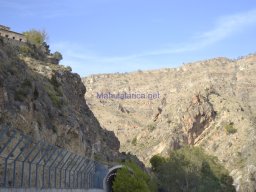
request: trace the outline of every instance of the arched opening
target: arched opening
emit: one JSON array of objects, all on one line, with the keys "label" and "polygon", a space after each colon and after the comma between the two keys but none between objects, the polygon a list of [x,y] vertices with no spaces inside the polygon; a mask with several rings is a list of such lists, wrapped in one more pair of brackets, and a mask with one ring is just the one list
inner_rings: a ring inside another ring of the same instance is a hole
[{"label": "arched opening", "polygon": [[115,179],[117,171],[123,167],[123,165],[119,165],[117,166],[116,166],[110,169],[108,173],[104,179],[104,190],[107,192],[113,192],[113,188],[112,190],[113,183]]},{"label": "arched opening", "polygon": [[107,192],[111,192],[114,190],[112,188],[114,180],[115,180],[116,172],[118,170],[113,171],[111,174],[110,174],[106,180],[107,186]]}]

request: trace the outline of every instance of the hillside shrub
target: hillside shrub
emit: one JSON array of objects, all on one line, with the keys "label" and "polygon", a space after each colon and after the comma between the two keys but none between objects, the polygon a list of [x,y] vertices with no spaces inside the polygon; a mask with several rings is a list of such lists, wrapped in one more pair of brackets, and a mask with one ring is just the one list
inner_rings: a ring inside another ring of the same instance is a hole
[{"label": "hillside shrub", "polygon": [[63,59],[62,54],[60,52],[56,51],[57,52],[53,53],[53,58],[59,61]]},{"label": "hillside shrub", "polygon": [[39,46],[44,45],[42,44],[46,41],[47,37],[47,33],[45,31],[41,31],[33,29],[30,30],[23,33],[27,40],[27,42],[28,42],[37,46]]},{"label": "hillside shrub", "polygon": [[237,130],[238,129],[234,128],[234,123],[230,123],[226,125],[225,124],[225,129],[228,135],[229,134],[233,134],[237,132]]},{"label": "hillside shrub", "polygon": [[137,137],[134,137],[132,141],[132,145],[136,146],[137,144]]},{"label": "hillside shrub", "polygon": [[45,84],[44,88],[52,102],[55,107],[61,108],[64,104],[62,99],[63,95],[61,91],[60,91],[58,87],[55,87],[51,84]]},{"label": "hillside shrub", "polygon": [[24,101],[29,93],[32,89],[32,84],[30,80],[29,79],[25,79],[22,83],[20,87],[15,91],[14,99],[17,101]]},{"label": "hillside shrub", "polygon": [[167,162],[165,158],[160,156],[161,155],[154,155],[150,160],[150,161],[152,168],[153,171],[157,171],[157,167],[158,168],[162,165]]},{"label": "hillside shrub", "polygon": [[117,172],[117,174],[113,183],[113,192],[155,192],[156,190],[156,186],[153,179],[138,166],[134,163],[130,162],[126,162],[123,168],[119,169]]},{"label": "hillside shrub", "polygon": [[229,175],[227,170],[222,166],[218,162],[217,158],[208,155],[204,153],[203,149],[196,147],[185,147],[178,150],[171,152],[169,158],[164,158],[157,156],[152,157],[150,161],[152,166],[152,169],[156,175],[158,183],[159,191],[161,190],[167,192],[193,192],[203,192],[208,191],[212,192],[219,191],[231,192],[235,192],[235,188],[232,186],[233,180]]},{"label": "hillside shrub", "polygon": [[156,129],[156,125],[153,123],[148,125],[148,130],[151,132]]}]

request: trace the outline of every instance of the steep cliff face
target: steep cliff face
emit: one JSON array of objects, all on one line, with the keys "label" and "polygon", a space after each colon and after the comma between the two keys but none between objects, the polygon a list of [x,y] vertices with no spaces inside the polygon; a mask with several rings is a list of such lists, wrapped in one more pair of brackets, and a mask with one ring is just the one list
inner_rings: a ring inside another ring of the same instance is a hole
[{"label": "steep cliff face", "polygon": [[[85,97],[89,106],[99,120],[102,126],[115,132],[121,143],[121,151],[129,151],[135,154],[143,161],[147,164],[149,159],[154,155],[160,153],[167,156],[169,150],[175,149],[185,145],[194,145],[203,147],[208,153],[217,156],[220,161],[227,167],[234,178],[234,183],[239,191],[256,189],[255,185],[256,171],[256,140],[255,136],[256,130],[256,55],[249,55],[248,56],[233,60],[223,58],[219,58],[187,64],[179,68],[121,74],[115,74],[95,75],[82,79],[88,90]],[[115,94],[124,92],[129,93],[141,93],[147,95],[145,99],[123,99],[111,97],[99,97],[99,93],[108,93]],[[156,94],[161,96],[153,98],[147,96]]]},{"label": "steep cliff face", "polygon": [[37,60],[30,57],[26,57],[18,55],[17,47],[0,42],[0,126],[3,127],[7,126],[11,128],[17,128],[26,134],[30,135],[36,140],[43,140],[51,144],[65,148],[75,153],[88,156],[91,156],[93,148],[95,152],[95,158],[105,161],[113,161],[119,158],[119,151],[120,144],[113,132],[102,129],[96,118],[88,107],[84,98],[86,90],[80,79],[79,75],[72,73],[69,68]]}]

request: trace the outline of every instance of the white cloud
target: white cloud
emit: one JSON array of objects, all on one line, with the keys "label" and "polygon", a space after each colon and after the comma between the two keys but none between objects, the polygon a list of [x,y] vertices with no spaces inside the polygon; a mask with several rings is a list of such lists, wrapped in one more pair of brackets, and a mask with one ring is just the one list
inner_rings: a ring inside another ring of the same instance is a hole
[{"label": "white cloud", "polygon": [[216,23],[214,28],[208,31],[202,33],[196,36],[192,37],[191,42],[183,44],[182,46],[177,46],[177,48],[165,49],[161,49],[150,52],[148,52],[144,54],[141,55],[143,56],[147,56],[160,55],[169,54],[182,53],[186,52],[199,50],[216,43],[221,41],[230,36],[240,31],[246,30],[248,27],[256,25],[256,9],[254,9],[247,12],[221,17]]},{"label": "white cloud", "polygon": [[74,72],[78,73],[82,76],[99,73],[103,73],[126,72],[139,70],[147,70],[150,65],[150,69],[156,69],[160,66],[151,62],[150,62],[143,58],[141,58],[136,55],[132,55],[125,57],[107,57],[99,56],[94,54],[88,49],[73,43],[64,42],[60,43],[52,43],[50,48],[54,51],[57,50],[61,52],[64,58],[61,62],[62,65],[71,66]]},{"label": "white cloud", "polygon": [[217,42],[222,40],[228,37],[233,34],[246,29],[246,28],[254,25],[255,27],[256,21],[256,11],[255,9],[250,11],[224,17],[220,18],[217,22],[216,26],[212,30],[205,32],[198,36],[199,42],[197,48],[199,49]]},{"label": "white cloud", "polygon": [[239,32],[247,29],[248,27],[255,26],[256,22],[256,9],[250,11],[232,15],[227,16],[219,18],[216,22],[214,28],[208,31],[198,34],[200,35],[192,36],[190,42],[181,43],[174,48],[168,48],[142,52],[137,54],[133,54],[125,56],[107,57],[101,56],[94,53],[82,47],[66,42],[55,44],[54,48],[62,52],[64,57],[63,63],[66,64],[68,60],[71,63],[75,63],[78,68],[79,63],[83,65],[89,64],[98,66],[102,65],[112,65],[112,68],[118,68],[117,66],[121,64],[125,67],[130,65],[130,68],[134,68],[130,64],[138,65],[142,70],[142,63],[146,64],[147,57],[154,56],[169,55],[183,53],[200,50],[210,46],[221,41],[230,36]]}]

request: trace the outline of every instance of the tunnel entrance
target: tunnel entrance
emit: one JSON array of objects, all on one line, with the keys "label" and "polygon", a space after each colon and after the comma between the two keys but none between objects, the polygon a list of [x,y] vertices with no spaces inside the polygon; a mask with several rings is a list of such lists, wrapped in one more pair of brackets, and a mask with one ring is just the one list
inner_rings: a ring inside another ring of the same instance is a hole
[{"label": "tunnel entrance", "polygon": [[117,171],[123,167],[122,165],[117,165],[119,166],[116,166],[110,169],[104,180],[104,188],[106,192],[113,192],[113,183],[115,179],[117,172]]},{"label": "tunnel entrance", "polygon": [[116,175],[116,173],[117,169],[115,172],[110,174],[107,179],[106,181],[107,185],[107,192],[112,192],[113,190],[112,185],[113,187],[113,182],[114,182]]}]

